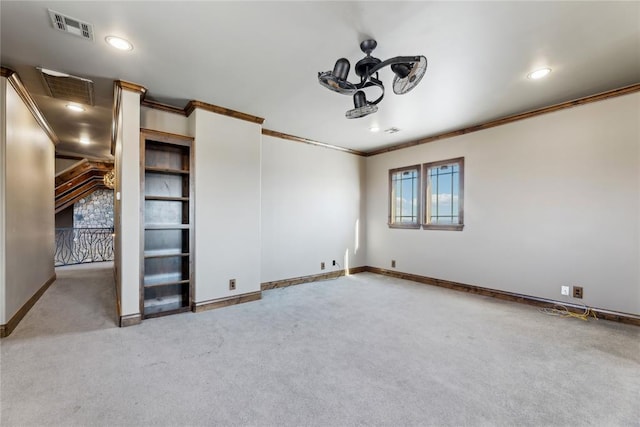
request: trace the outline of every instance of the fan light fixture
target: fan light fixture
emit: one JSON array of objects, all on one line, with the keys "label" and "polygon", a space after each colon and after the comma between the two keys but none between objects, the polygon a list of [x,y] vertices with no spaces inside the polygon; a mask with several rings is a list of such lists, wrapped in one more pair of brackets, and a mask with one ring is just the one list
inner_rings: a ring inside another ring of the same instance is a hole
[{"label": "fan light fixture", "polygon": [[[378,71],[389,65],[394,73],[393,88],[394,93],[401,95],[410,91],[420,82],[426,71],[427,65],[427,59],[423,56],[399,56],[383,61],[371,56],[371,52],[376,48],[377,44],[376,40],[368,39],[361,43],[360,48],[367,55],[355,64],[355,72],[360,78],[360,83],[351,83],[347,79],[350,68],[350,62],[345,58],[341,58],[336,61],[333,71],[318,72],[318,80],[321,85],[337,93],[353,96],[354,108],[346,112],[346,117],[350,119],[359,118],[374,113],[378,110],[377,104],[384,98],[384,86],[378,75]],[[377,86],[382,92],[375,101],[368,101],[363,89]]]}]

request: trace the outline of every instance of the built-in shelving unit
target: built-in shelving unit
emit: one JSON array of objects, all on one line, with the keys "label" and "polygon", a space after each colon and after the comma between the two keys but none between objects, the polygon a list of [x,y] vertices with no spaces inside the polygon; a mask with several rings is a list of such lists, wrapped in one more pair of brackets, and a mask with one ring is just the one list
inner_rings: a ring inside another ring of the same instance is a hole
[{"label": "built-in shelving unit", "polygon": [[144,318],[171,314],[191,310],[193,295],[193,265],[194,207],[192,138],[143,129],[141,129],[141,162],[143,166],[141,173],[142,215],[143,245],[142,251],[141,312]]}]

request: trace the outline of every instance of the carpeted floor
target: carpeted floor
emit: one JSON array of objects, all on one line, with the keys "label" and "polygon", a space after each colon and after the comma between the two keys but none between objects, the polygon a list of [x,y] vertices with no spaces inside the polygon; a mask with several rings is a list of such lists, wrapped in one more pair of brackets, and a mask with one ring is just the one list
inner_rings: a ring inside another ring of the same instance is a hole
[{"label": "carpeted floor", "polygon": [[535,308],[366,273],[330,281],[313,283],[265,292],[259,301],[196,314],[189,313],[144,321],[140,326],[116,328],[112,271],[107,266],[97,269],[83,267],[58,269],[58,279],[9,337],[0,341],[1,425],[109,426],[182,425],[325,426],[377,425],[400,426],[553,425],[640,426],[640,328],[611,322],[556,318],[542,314]]}]

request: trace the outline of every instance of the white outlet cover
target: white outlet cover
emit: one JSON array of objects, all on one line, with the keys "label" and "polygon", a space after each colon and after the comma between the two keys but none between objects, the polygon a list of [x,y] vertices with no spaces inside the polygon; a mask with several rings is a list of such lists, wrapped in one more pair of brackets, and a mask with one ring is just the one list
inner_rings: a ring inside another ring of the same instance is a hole
[{"label": "white outlet cover", "polygon": [[565,295],[568,296],[569,294],[569,290],[570,290],[569,286],[561,286],[561,295]]}]

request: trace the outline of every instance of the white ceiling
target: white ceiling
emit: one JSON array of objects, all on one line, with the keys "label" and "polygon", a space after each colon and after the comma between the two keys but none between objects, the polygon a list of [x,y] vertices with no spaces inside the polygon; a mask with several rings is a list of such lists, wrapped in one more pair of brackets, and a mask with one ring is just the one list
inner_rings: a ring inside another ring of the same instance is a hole
[{"label": "white ceiling", "polygon": [[[348,148],[365,151],[478,124],[485,121],[640,82],[640,2],[173,2],[140,1],[118,2],[13,2],[1,1],[1,65],[17,70],[63,141],[58,150],[99,155],[108,154],[112,80],[120,79],[146,86],[149,98],[181,107],[191,98],[266,118],[265,128]],[[350,98],[323,89],[317,82],[317,72],[330,70],[338,57],[347,57],[353,65],[363,57],[358,44],[366,38],[375,38],[379,44],[373,55],[383,60],[396,55],[426,55],[430,64],[422,82],[407,95],[397,96],[391,91],[392,72],[387,68],[380,72],[388,91],[376,114],[352,121],[343,116],[353,106]],[[62,110],[63,103],[47,98],[33,70],[36,65],[96,80],[97,108],[81,120]],[[46,9],[50,8],[94,25],[94,43],[52,29]],[[104,42],[106,35],[119,35],[134,43],[133,52],[115,51]],[[527,72],[545,65],[554,70],[545,80],[527,80]],[[89,148],[76,143],[80,131],[90,129],[96,143]],[[369,132],[372,125],[402,129],[394,135]]]}]

